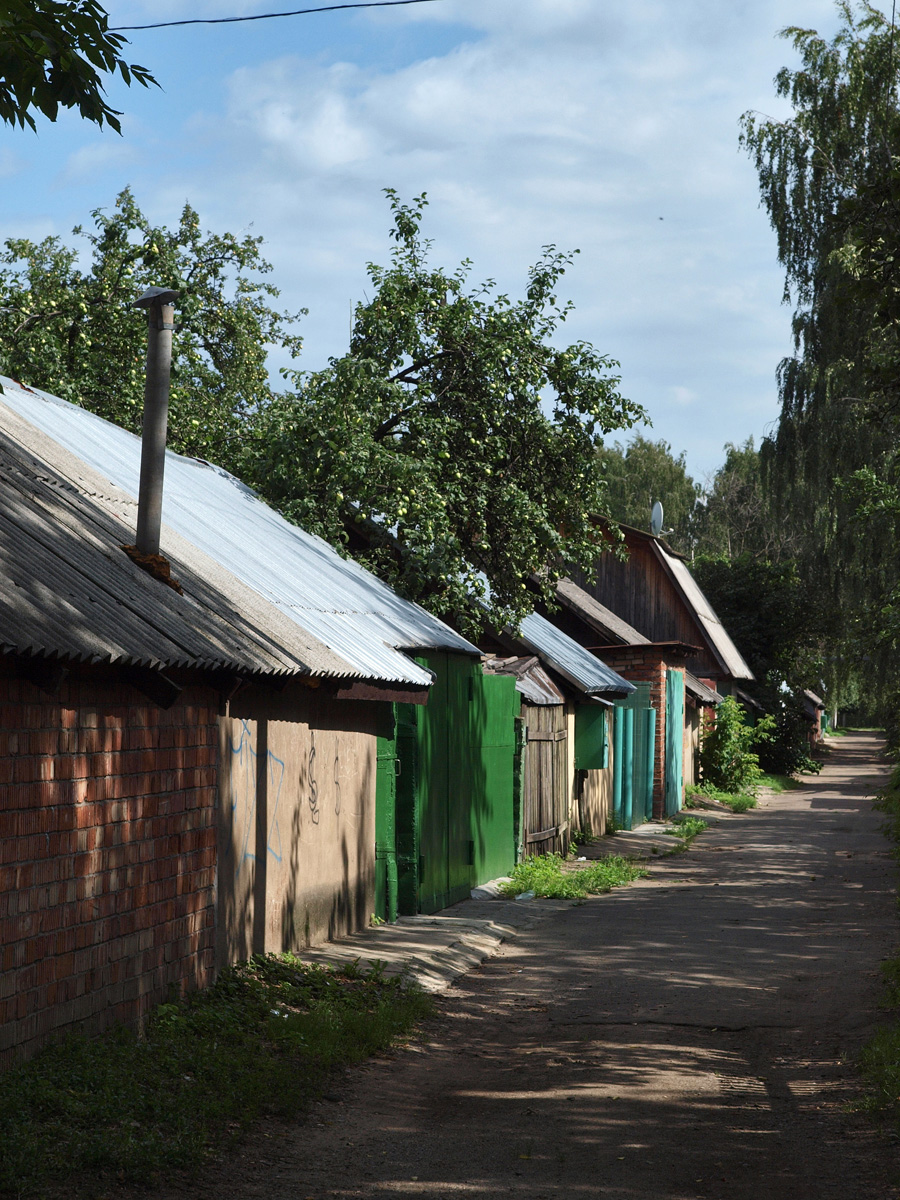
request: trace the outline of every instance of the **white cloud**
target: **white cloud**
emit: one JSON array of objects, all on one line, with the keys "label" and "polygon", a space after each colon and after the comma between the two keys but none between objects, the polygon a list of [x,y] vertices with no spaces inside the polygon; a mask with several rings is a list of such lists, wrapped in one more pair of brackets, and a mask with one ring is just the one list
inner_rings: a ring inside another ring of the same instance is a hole
[{"label": "white cloud", "polygon": [[56,186],[65,186],[91,178],[100,173],[113,169],[126,167],[138,161],[138,153],[135,145],[120,139],[113,141],[107,138],[89,143],[70,154],[56,181]]},{"label": "white cloud", "polygon": [[691,389],[681,386],[676,386],[671,389],[672,400],[678,407],[687,407],[693,405],[697,398],[696,393]]}]

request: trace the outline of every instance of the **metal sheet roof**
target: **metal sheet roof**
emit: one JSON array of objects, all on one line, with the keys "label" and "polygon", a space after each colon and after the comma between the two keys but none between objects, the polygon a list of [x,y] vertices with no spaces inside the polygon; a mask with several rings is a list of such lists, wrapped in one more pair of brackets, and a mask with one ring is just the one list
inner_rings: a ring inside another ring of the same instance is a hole
[{"label": "metal sheet roof", "polygon": [[565,704],[565,697],[541,666],[537,655],[524,658],[518,657],[501,659],[489,658],[484,663],[485,673],[511,675],[516,678],[516,691],[531,705],[545,707]]},{"label": "metal sheet roof", "polygon": [[622,695],[629,694],[635,690],[634,686],[610,668],[594,655],[537,613],[531,613],[523,621],[517,639],[580,691],[587,694],[617,693]]},{"label": "metal sheet roof", "polygon": [[[208,463],[168,452],[166,458],[161,550],[177,565],[179,552],[194,548],[264,601],[256,615],[265,627],[269,605],[278,611],[268,632],[276,646],[288,620],[312,644],[320,644],[343,662],[322,663],[322,673],[423,686],[431,682],[432,674],[412,661],[402,650],[440,649],[478,655],[477,648],[419,606],[404,600],[359,565],[342,558],[331,546],[285,520],[235,477]],[[141,439],[99,417],[48,394],[4,379],[2,402],[102,476],[133,501],[138,493]]]},{"label": "metal sheet roof", "polygon": [[[0,647],[3,651],[54,657],[69,662],[104,662],[155,668],[181,666],[259,673],[310,673],[312,662],[331,652],[306,637],[284,646],[269,642],[233,588],[222,589],[207,575],[198,577],[184,559],[176,562],[186,593],[184,597],[145,574],[119,548],[134,535],[125,494],[90,495],[102,483],[110,494],[116,490],[0,402]],[[226,576],[225,584],[238,582]]]},{"label": "metal sheet roof", "polygon": [[705,684],[690,672],[685,671],[685,688],[703,704],[712,705],[717,705],[723,701],[724,697],[715,690]]},{"label": "metal sheet roof", "polygon": [[652,539],[657,554],[668,570],[684,599],[696,618],[714,654],[728,675],[735,679],[754,680],[753,674],[691,574],[685,562],[665,549],[658,539]]},{"label": "metal sheet roof", "polygon": [[649,644],[649,639],[619,617],[570,579],[564,578],[558,581],[556,589],[560,602],[598,632],[613,641],[619,641],[626,645]]}]

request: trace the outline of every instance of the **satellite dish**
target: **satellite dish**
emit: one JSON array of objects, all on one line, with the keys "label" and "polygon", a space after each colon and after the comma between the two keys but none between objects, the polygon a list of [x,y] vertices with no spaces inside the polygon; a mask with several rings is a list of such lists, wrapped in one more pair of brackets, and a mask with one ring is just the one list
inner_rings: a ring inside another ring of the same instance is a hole
[{"label": "satellite dish", "polygon": [[660,501],[655,501],[652,506],[651,512],[650,525],[651,533],[655,536],[659,536],[663,526],[663,507]]}]

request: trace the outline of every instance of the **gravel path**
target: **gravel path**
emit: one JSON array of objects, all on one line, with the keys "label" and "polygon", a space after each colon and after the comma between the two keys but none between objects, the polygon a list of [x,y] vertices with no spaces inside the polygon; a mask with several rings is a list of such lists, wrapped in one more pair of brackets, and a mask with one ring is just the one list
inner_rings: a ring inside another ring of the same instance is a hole
[{"label": "gravel path", "polygon": [[552,913],[461,980],[439,1000],[441,1014],[422,1043],[347,1074],[331,1096],[297,1125],[272,1124],[199,1184],[165,1189],[158,1197],[289,1200],[362,1197],[491,1200],[496,1197],[638,1200],[883,1200],[900,1196],[900,1150],[895,1138],[845,1109],[859,1088],[852,1063],[879,1018],[880,962],[898,942],[895,867],[868,798],[886,775],[874,735],[838,739],[820,779],[702,835],[688,854],[654,861],[650,878],[605,897]]}]

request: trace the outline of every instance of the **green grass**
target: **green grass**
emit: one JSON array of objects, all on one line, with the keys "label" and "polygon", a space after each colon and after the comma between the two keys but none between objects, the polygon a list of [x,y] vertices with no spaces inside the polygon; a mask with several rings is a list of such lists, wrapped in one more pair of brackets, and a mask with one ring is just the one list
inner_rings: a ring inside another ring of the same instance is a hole
[{"label": "green grass", "polygon": [[686,845],[690,845],[694,838],[708,829],[709,821],[693,816],[683,816],[675,819],[676,823],[673,828],[665,830],[666,834],[682,839]]},{"label": "green grass", "polygon": [[773,792],[779,794],[787,791],[791,791],[801,789],[804,785],[803,781],[798,780],[789,775],[771,774],[764,773],[758,781],[758,786],[767,788]]},{"label": "green grass", "polygon": [[502,886],[504,894],[515,895],[531,891],[537,896],[552,898],[583,898],[590,894],[601,894],[645,876],[647,871],[623,856],[611,855],[582,867],[566,869],[564,860],[557,854],[528,857],[513,868],[509,883]]},{"label": "green grass", "polygon": [[[860,1067],[869,1088],[862,1107],[878,1113],[890,1113],[900,1119],[900,1025],[881,1027],[863,1049],[860,1060]],[[885,993],[882,1003],[883,1007],[894,1010],[900,1009],[900,955],[896,955],[881,964],[885,983]]]},{"label": "green grass", "polygon": [[[900,952],[882,963],[885,986],[883,1006],[894,1012],[894,1024],[879,1029],[863,1049],[860,1060],[860,1067],[869,1089],[863,1107],[875,1112],[891,1114],[900,1126],[900,1024],[897,1020],[897,1012],[900,1008]],[[889,784],[876,798],[875,807],[886,815],[887,821],[883,831],[894,844],[894,856],[900,858],[900,766],[893,771]]]},{"label": "green grass", "polygon": [[434,1011],[431,999],[420,991],[384,974],[304,965],[292,956],[266,955],[226,971],[213,988],[154,1010],[143,1039],[122,1028],[95,1039],[72,1037],[0,1076],[0,1194],[24,1197],[51,1194],[65,1181],[66,1196],[100,1194],[109,1184],[150,1184],[163,1171],[200,1167],[214,1149],[265,1116],[293,1116],[318,1095],[334,1069],[356,1063],[393,1043]]},{"label": "green grass", "polygon": [[690,808],[703,799],[713,800],[726,806],[736,813],[742,813],[756,807],[758,802],[754,796],[746,793],[730,793],[718,790],[710,785],[705,785],[701,788],[689,788],[685,807]]}]

